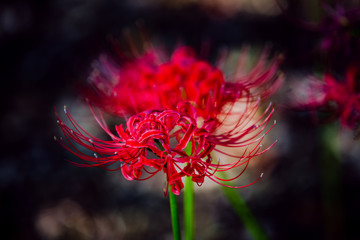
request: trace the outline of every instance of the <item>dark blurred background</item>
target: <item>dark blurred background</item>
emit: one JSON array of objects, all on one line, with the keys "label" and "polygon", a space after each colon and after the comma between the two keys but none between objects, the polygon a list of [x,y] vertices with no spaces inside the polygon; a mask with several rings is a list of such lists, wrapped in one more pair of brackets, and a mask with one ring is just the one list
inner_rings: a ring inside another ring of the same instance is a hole
[{"label": "dark blurred background", "polygon": [[[148,0],[121,1],[117,0],[88,0],[20,1],[0,1],[0,70],[2,111],[1,116],[0,205],[0,239],[172,239],[168,200],[163,194],[164,183],[160,179],[138,183],[126,181],[119,172],[107,172],[102,169],[92,168],[85,169],[72,166],[63,159],[75,159],[53,140],[53,136],[60,134],[54,114],[54,105],[60,110],[65,103],[79,122],[89,127],[96,125],[89,119],[91,115],[79,94],[78,87],[85,83],[91,69],[91,64],[103,51],[108,51],[111,39],[122,39],[124,32],[136,32],[140,24],[151,40],[161,44],[171,50],[179,43],[186,44],[200,51],[204,43],[210,43],[210,49],[215,52],[222,48],[238,48],[245,44],[252,46],[271,46],[274,52],[282,52],[286,58],[281,68],[287,77],[285,85],[276,98],[278,124],[269,137],[269,142],[279,138],[279,143],[252,166],[247,182],[261,172],[266,173],[261,181],[240,191],[270,239],[357,239],[359,218],[360,156],[359,141],[354,139],[350,130],[342,129],[333,141],[339,141],[341,158],[335,167],[339,178],[335,182],[333,195],[324,196],[322,169],[333,165],[319,160],[326,150],[319,140],[325,127],[320,127],[308,113],[289,110],[284,102],[294,90],[289,87],[293,77],[298,79],[314,72],[319,73],[329,69],[341,74],[348,64],[358,61],[359,55],[358,32],[359,28],[357,15],[348,18],[355,24],[346,27],[332,23],[333,19],[316,0],[283,1],[261,0],[233,0],[229,1],[211,0],[186,0],[182,1]],[[196,193],[196,239],[252,239],[218,188],[209,184]],[[326,1],[333,7],[338,3],[350,8],[360,8],[359,1]]]}]

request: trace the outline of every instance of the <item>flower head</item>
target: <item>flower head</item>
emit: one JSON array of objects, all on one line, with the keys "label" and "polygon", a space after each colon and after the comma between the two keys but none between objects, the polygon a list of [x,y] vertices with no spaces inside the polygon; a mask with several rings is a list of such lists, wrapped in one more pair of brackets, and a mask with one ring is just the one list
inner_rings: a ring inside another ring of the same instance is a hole
[{"label": "flower head", "polygon": [[308,82],[309,86],[307,89],[305,94],[306,98],[300,100],[296,103],[297,107],[310,110],[319,110],[327,114],[331,120],[339,118],[342,125],[352,128],[358,127],[360,120],[360,94],[359,83],[357,79],[359,76],[359,70],[353,66],[348,68],[343,79],[339,79],[328,73],[324,74],[323,80],[313,78]]},{"label": "flower head", "polygon": [[325,93],[326,91],[325,103],[328,105],[334,103],[336,104],[331,107],[335,110],[335,114],[339,117],[342,124],[351,128],[358,126],[360,122],[360,98],[359,83],[355,78],[360,76],[358,74],[358,69],[354,67],[350,67],[347,71],[345,77],[342,82],[336,80],[333,76],[329,75],[325,75],[324,79],[325,83]]},{"label": "flower head", "polygon": [[149,109],[155,109],[166,108],[174,110],[179,102],[188,101],[195,107],[198,115],[204,118],[213,117],[221,113],[225,105],[236,102],[240,98],[252,98],[255,102],[259,98],[264,99],[273,94],[280,86],[282,78],[277,69],[282,58],[277,58],[268,63],[267,54],[264,50],[257,63],[247,74],[241,74],[242,66],[249,56],[248,51],[244,50],[238,60],[238,65],[235,70],[225,82],[225,74],[218,68],[205,61],[198,59],[192,49],[188,47],[180,47],[172,54],[170,61],[161,61],[162,55],[156,50],[149,50],[142,56],[128,61],[124,64],[119,64],[115,61],[104,56],[96,63],[93,73],[89,79],[93,90],[88,95],[92,103],[105,110],[120,115],[129,115]]},{"label": "flower head", "polygon": [[[57,115],[59,125],[64,135],[66,140],[55,138],[63,147],[81,159],[82,163],[70,162],[78,167],[101,167],[112,171],[121,169],[123,176],[128,180],[145,180],[150,178],[161,171],[165,173],[167,185],[170,185],[172,193],[179,194],[183,187],[182,176],[192,176],[192,181],[201,186],[206,178],[223,185],[220,181],[227,181],[214,175],[218,171],[226,171],[234,168],[243,167],[237,176],[228,180],[234,180],[244,172],[252,158],[267,151],[271,146],[265,149],[261,149],[261,143],[266,133],[272,128],[265,130],[274,109],[270,105],[261,117],[253,124],[249,125],[249,121],[253,118],[254,114],[258,109],[260,103],[247,102],[247,110],[239,115],[239,120],[232,130],[221,132],[221,125],[210,119],[204,120],[199,124],[197,110],[188,102],[180,102],[175,110],[169,109],[158,110],[154,109],[141,112],[130,117],[127,122],[125,130],[122,125],[115,126],[116,134],[112,133],[106,124],[101,114],[99,115],[91,108],[96,119],[101,128],[110,136],[111,140],[102,140],[91,135],[76,122],[65,107],[65,113],[73,128],[68,127]],[[210,153],[214,151],[222,152],[219,146],[244,148],[241,155],[226,154],[235,160],[229,163],[213,159]],[[93,152],[94,155],[85,154],[77,148],[76,144],[80,145]]]}]

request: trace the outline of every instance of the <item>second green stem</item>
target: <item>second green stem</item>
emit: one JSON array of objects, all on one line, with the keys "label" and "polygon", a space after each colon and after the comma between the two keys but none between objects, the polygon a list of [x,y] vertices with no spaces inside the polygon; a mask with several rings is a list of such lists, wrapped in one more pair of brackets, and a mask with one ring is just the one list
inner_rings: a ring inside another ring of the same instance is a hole
[{"label": "second green stem", "polygon": [[[221,188],[225,196],[234,210],[242,221],[244,225],[253,239],[256,240],[266,240],[268,239],[266,234],[252,213],[251,209],[248,207],[246,202],[243,198],[238,189],[231,188],[223,186]],[[226,172],[218,172],[218,176],[221,176],[221,178],[225,178],[227,177],[225,173]]]}]

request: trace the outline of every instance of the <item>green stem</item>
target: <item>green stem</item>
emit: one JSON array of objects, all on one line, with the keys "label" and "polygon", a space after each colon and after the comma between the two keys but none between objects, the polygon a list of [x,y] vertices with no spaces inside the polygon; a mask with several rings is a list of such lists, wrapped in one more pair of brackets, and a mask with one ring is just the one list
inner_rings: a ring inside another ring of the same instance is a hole
[{"label": "green stem", "polygon": [[170,185],[168,189],[169,193],[170,208],[171,214],[171,219],[172,223],[173,235],[174,240],[181,240],[180,226],[179,221],[178,209],[176,195],[171,191],[171,187]]},{"label": "green stem", "polygon": [[[194,198],[193,183],[192,178],[191,176],[187,176],[185,181],[184,198],[184,222],[185,240],[193,240],[194,238]],[[191,156],[191,143],[189,142],[185,149],[184,148],[185,153],[189,156]]]},{"label": "green stem", "polygon": [[337,123],[324,126],[320,128],[320,164],[322,179],[323,205],[325,234],[325,239],[343,239],[344,235],[344,225],[343,221],[344,219],[341,188],[341,156],[339,147],[340,143],[338,136],[339,132],[339,127]]},{"label": "green stem", "polygon": [[190,240],[194,239],[194,199],[193,186],[192,177],[190,176],[186,178],[185,184],[184,201],[184,224],[185,236],[185,240]]},{"label": "green stem", "polygon": [[[225,196],[234,210],[242,221],[248,231],[254,240],[264,240],[268,239],[267,236],[262,228],[256,219],[253,215],[250,209],[247,205],[240,192],[236,189],[223,186],[221,188]],[[222,178],[226,178],[226,173],[222,172],[218,172],[218,176]]]}]

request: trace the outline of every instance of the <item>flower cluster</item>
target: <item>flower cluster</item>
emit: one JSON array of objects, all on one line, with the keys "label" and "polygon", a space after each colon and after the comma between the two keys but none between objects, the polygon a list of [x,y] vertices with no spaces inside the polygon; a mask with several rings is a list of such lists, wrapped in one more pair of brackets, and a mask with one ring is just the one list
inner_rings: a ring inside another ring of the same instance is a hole
[{"label": "flower cluster", "polygon": [[[181,179],[186,176],[191,176],[193,182],[201,185],[206,178],[225,186],[230,186],[221,182],[233,180],[242,175],[252,158],[269,150],[275,143],[264,149],[261,148],[261,143],[275,123],[267,127],[274,110],[270,103],[260,116],[256,117],[260,107],[261,97],[267,97],[273,89],[264,92],[260,96],[257,87],[261,89],[261,85],[280,79],[277,73],[277,63],[273,63],[268,69],[264,70],[264,58],[254,68],[248,77],[236,82],[225,82],[223,73],[206,62],[195,59],[193,51],[188,48],[180,48],[174,53],[170,62],[157,65],[154,55],[148,54],[119,68],[103,59],[101,71],[94,73],[91,78],[95,90],[89,101],[90,108],[98,124],[109,136],[112,140],[103,140],[93,136],[78,124],[66,108],[63,108],[72,128],[65,124],[57,114],[58,123],[65,137],[56,140],[66,149],[81,159],[82,163],[70,162],[78,167],[101,167],[111,171],[120,170],[127,180],[146,180],[160,172],[165,172],[167,183],[173,193],[178,194],[184,186]],[[118,124],[113,131],[107,126],[101,112],[97,113],[92,106],[93,101],[103,109],[129,117],[125,128]],[[229,179],[222,179],[215,175],[216,172],[227,171],[235,168],[241,168],[238,175]],[[213,158],[211,153],[216,151],[234,160],[227,162]],[[242,154],[225,152],[223,148],[243,148]],[[78,148],[79,145],[91,151],[94,155],[85,153]],[[241,111],[234,110],[240,104]]]},{"label": "flower cluster", "polygon": [[[175,109],[179,101],[189,101],[194,105],[199,115],[205,118],[213,118],[222,111],[224,106],[241,98],[250,97],[255,100],[269,97],[278,89],[282,82],[282,78],[278,70],[281,57],[267,61],[267,51],[263,52],[255,66],[246,74],[241,76],[235,72],[229,80],[225,81],[224,73],[219,68],[211,66],[208,62],[197,59],[193,49],[186,47],[180,47],[173,54],[169,62],[161,62],[161,54],[156,50],[150,50],[141,57],[131,60],[120,66],[115,61],[104,56],[95,64],[93,73],[89,79],[92,90],[87,94],[92,103],[107,111],[118,115],[138,113],[145,110],[162,108]],[[240,69],[249,56],[248,51],[244,51],[239,58],[239,65],[236,70]]]}]

